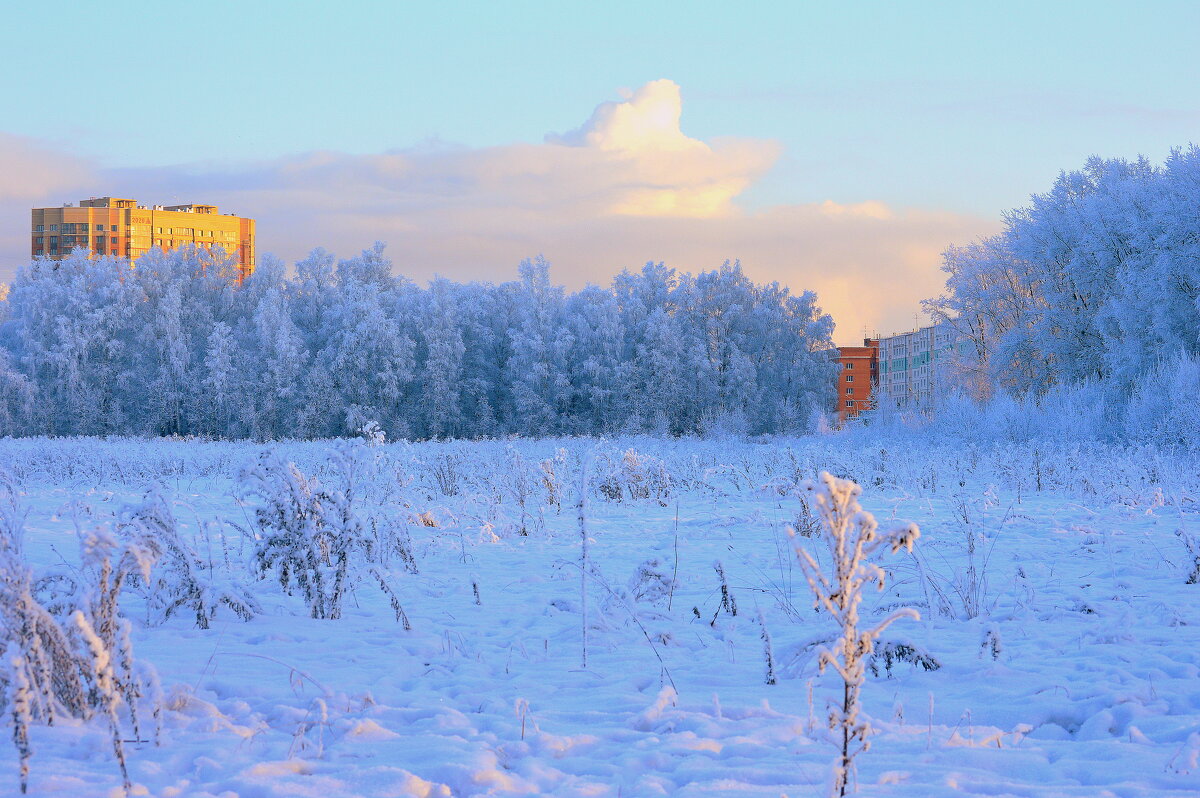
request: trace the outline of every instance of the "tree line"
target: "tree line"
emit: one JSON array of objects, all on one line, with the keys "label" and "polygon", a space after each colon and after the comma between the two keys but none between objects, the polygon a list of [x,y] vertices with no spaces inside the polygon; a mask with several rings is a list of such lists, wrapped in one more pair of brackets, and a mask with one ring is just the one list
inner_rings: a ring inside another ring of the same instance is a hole
[{"label": "tree line", "polygon": [[608,288],[590,285],[572,294],[552,282],[545,259],[525,260],[514,281],[461,283],[439,278],[422,287],[399,275],[380,244],[344,261],[318,248],[289,271],[269,255],[244,282],[224,253],[186,248],[148,253],[135,263],[76,251],[60,262],[40,259],[20,269],[0,307],[0,434],[105,435],[182,435],[263,439],[341,437],[375,424],[390,438],[464,438],[645,432],[684,435],[720,431],[755,434],[803,431],[834,402],[835,363],[830,358],[833,321],[819,310],[813,292],[794,295],[778,284],[754,284],[736,262],[692,276],[656,263],[617,275]]}]

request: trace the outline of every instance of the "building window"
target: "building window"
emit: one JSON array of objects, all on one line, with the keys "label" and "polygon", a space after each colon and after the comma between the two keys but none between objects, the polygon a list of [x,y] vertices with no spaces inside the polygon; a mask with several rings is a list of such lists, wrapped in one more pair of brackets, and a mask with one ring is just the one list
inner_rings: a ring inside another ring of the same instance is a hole
[{"label": "building window", "polygon": [[54,232],[58,231],[58,225],[56,224],[52,224],[51,226],[50,224],[50,229],[53,233]]},{"label": "building window", "polygon": [[853,362],[847,362],[844,364],[844,368],[848,369],[853,368],[854,364]]},{"label": "building window", "polygon": [[853,408],[855,404],[853,400],[847,399],[845,405],[849,408]]},{"label": "building window", "polygon": [[852,374],[847,374],[845,377],[845,381],[848,382],[853,382],[854,380],[854,375]]},{"label": "building window", "polygon": [[40,224],[35,227],[36,232],[44,232],[44,225]]},{"label": "building window", "polygon": [[853,395],[853,388],[851,387],[846,387],[845,391],[847,395]]}]

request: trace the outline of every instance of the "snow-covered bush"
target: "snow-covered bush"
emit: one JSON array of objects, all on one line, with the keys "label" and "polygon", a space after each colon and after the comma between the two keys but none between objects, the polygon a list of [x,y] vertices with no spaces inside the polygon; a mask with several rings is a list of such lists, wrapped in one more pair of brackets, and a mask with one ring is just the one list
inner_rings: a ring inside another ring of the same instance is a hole
[{"label": "snow-covered bush", "polygon": [[860,629],[859,607],[866,587],[872,585],[882,591],[885,580],[884,570],[870,561],[871,556],[885,547],[896,553],[903,547],[911,552],[913,544],[920,534],[916,524],[903,524],[881,534],[873,516],[861,508],[858,501],[862,489],[853,482],[822,472],[817,481],[807,480],[802,488],[821,520],[823,537],[831,556],[830,573],[824,573],[813,555],[797,546],[799,561],[814,597],[814,607],[828,611],[840,628],[841,635],[833,649],[822,649],[819,655],[820,671],[831,666],[841,678],[844,687],[841,707],[830,710],[829,728],[840,735],[840,755],[834,770],[833,793],[843,797],[848,789],[856,756],[869,748],[870,724],[860,717],[860,693],[867,661],[880,634],[895,621],[904,618],[920,619],[917,611],[910,608],[899,609],[866,629]]},{"label": "snow-covered bush", "polygon": [[875,649],[867,660],[867,669],[875,676],[879,676],[881,671],[890,679],[894,665],[899,662],[905,662],[926,671],[940,670],[942,663],[932,654],[916,644],[909,641],[887,640]]},{"label": "snow-covered bush", "polygon": [[954,514],[963,536],[966,554],[966,568],[961,572],[956,571],[950,585],[966,618],[973,619],[988,612],[989,574],[987,569],[993,547],[989,543],[985,528],[987,510],[995,504],[995,493],[990,489],[981,497],[972,497],[961,491],[954,499]]},{"label": "snow-covered bush", "polygon": [[650,558],[639,564],[624,585],[609,583],[593,564],[591,572],[592,578],[601,583],[605,591],[605,597],[601,605],[606,616],[616,618],[623,621],[631,619],[639,621],[662,618],[673,591],[675,583],[671,567],[659,558]]},{"label": "snow-covered bush", "polygon": [[672,495],[673,487],[671,474],[662,460],[647,454],[640,454],[630,447],[617,459],[606,457],[598,460],[597,468],[600,476],[599,489],[602,495],[612,501],[653,499],[662,506],[667,506],[667,499]]},{"label": "snow-covered bush", "polygon": [[567,451],[563,448],[557,448],[554,456],[541,460],[539,464],[542,486],[546,494],[546,504],[555,508],[556,512],[561,512],[564,489],[563,481],[567,468]]},{"label": "snow-covered bush", "polygon": [[0,473],[0,638],[5,643],[0,663],[0,683],[18,754],[21,793],[27,791],[30,759],[33,754],[28,731],[34,723],[54,724],[57,718],[87,720],[99,715],[105,720],[126,793],[130,788],[120,714],[122,707],[128,715],[135,741],[141,741],[140,703],[148,698],[157,721],[162,703],[154,670],[134,659],[128,620],[121,617],[119,602],[124,584],[134,573],[148,581],[154,554],[132,543],[120,544],[109,531],[98,525],[79,529],[82,563],[71,604],[55,615],[36,598],[36,580],[23,554],[24,511],[20,508],[12,481]]},{"label": "snow-covered bush", "polygon": [[173,512],[158,487],[147,492],[141,503],[123,508],[118,517],[117,530],[121,537],[152,553],[157,563],[152,578],[144,583],[149,607],[159,620],[164,620],[185,608],[193,614],[198,628],[207,629],[222,604],[246,621],[261,613],[262,609],[252,591],[236,577],[227,561],[224,568],[218,568],[214,562],[204,562],[189,542],[181,534]]},{"label": "snow-covered bush", "polygon": [[518,450],[510,446],[508,452],[509,466],[507,470],[507,486],[512,499],[517,505],[519,516],[519,522],[517,532],[520,536],[528,536],[530,531],[530,504],[536,479],[531,466]]},{"label": "snow-covered bush", "polygon": [[1187,573],[1186,584],[1200,584],[1200,541],[1183,529],[1177,529],[1176,534],[1183,543],[1188,555],[1185,564],[1185,572]]},{"label": "snow-covered bush", "polygon": [[378,564],[383,556],[380,545],[398,549],[401,557],[411,563],[412,558],[401,537],[389,533],[391,522],[365,512],[361,506],[358,477],[361,466],[357,450],[346,448],[330,452],[328,466],[330,485],[306,475],[276,452],[267,451],[242,471],[240,479],[242,496],[258,498],[262,503],[255,509],[256,536],[255,563],[260,577],[273,573],[286,592],[301,591],[312,618],[340,619],[346,595],[368,576],[387,596],[398,621],[410,629],[405,610]]},{"label": "snow-covered bush", "polygon": [[639,564],[626,586],[631,597],[636,601],[657,605],[667,602],[676,587],[676,582],[672,570],[664,560],[656,557],[645,560]]}]

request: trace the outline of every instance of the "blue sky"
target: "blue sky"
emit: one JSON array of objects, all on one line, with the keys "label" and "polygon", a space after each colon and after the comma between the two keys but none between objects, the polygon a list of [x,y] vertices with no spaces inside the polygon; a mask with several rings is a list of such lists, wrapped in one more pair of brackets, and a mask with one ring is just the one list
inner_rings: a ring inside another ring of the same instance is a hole
[{"label": "blue sky", "polygon": [[[71,4],[46,12],[28,3],[5,9],[0,45],[11,68],[0,71],[0,129],[13,160],[65,170],[41,188],[0,183],[0,208],[75,200],[75,192],[204,191],[195,201],[238,202],[236,210],[259,218],[264,247],[293,258],[312,245],[363,246],[307,225],[304,240],[260,205],[345,189],[373,195],[376,184],[364,173],[382,153],[402,152],[437,189],[426,204],[439,205],[453,179],[478,184],[481,176],[462,165],[484,156],[509,164],[512,147],[545,148],[546,137],[583,127],[595,109],[662,78],[675,84],[682,102],[681,133],[716,149],[727,139],[758,145],[720,213],[768,217],[782,208],[883,204],[896,218],[921,213],[929,243],[881,238],[879,253],[860,252],[856,278],[883,281],[921,267],[936,275],[939,248],[994,229],[1001,214],[1092,154],[1162,159],[1171,148],[1200,139],[1200,4],[1194,3],[603,3],[208,3],[198,4]],[[817,223],[775,255],[745,243],[753,233],[741,228],[709,252],[670,243],[670,223],[636,241],[657,242],[644,253],[617,251],[608,267],[590,260],[575,270],[569,228],[582,225],[587,209],[577,209],[549,238],[560,281],[598,280],[634,261],[676,256],[680,269],[709,268],[724,257],[759,257],[760,277],[818,289],[814,261],[803,268],[764,264],[793,247],[796,260],[837,252],[836,235]],[[409,183],[387,188],[387,197],[405,194],[405,205],[378,216],[379,234],[415,275],[509,278],[515,250],[485,244],[503,225],[481,209],[521,205],[509,189],[470,201],[478,227],[459,222],[441,232],[460,250],[465,236],[475,244],[438,262],[437,241],[404,250],[422,204]],[[0,221],[0,280],[25,251],[26,214]],[[321,183],[307,160],[298,179],[291,165],[310,152],[332,153],[354,178]],[[544,159],[521,156],[531,175],[546,174],[559,155],[543,151]],[[876,313],[849,326],[896,324],[902,316]],[[904,269],[865,262],[907,251]],[[537,253],[536,226],[517,236]],[[245,195],[246,183],[271,193]],[[938,228],[931,217],[956,220]],[[854,239],[872,232],[843,230]]]}]

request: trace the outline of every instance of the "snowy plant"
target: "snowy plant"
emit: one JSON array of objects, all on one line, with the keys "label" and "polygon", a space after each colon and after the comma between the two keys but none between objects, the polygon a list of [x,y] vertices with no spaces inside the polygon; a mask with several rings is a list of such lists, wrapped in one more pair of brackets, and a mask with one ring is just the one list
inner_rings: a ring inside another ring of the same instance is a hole
[{"label": "snowy plant", "polygon": [[777,682],[775,662],[772,639],[766,625],[765,619],[761,611],[758,614],[758,620],[761,631],[760,637],[763,643],[764,663],[765,670],[764,679],[765,684],[774,686]]},{"label": "snowy plant", "polygon": [[797,546],[799,561],[814,597],[814,606],[829,613],[840,628],[841,634],[834,647],[820,650],[819,668],[833,667],[843,682],[842,705],[830,711],[828,727],[840,737],[840,755],[834,769],[833,794],[844,796],[849,788],[856,756],[869,748],[870,724],[861,714],[860,692],[865,676],[866,663],[880,634],[894,622],[903,618],[919,619],[919,612],[910,608],[900,609],[866,628],[860,628],[859,608],[866,588],[871,585],[882,591],[885,581],[885,571],[869,559],[884,548],[896,553],[903,548],[910,550],[920,534],[916,524],[908,523],[881,534],[873,516],[859,506],[860,486],[822,471],[818,480],[807,480],[801,488],[821,520],[822,535],[830,554],[830,571],[825,573],[811,553]]},{"label": "snowy plant", "polygon": [[460,491],[461,470],[463,463],[463,457],[455,451],[439,451],[437,457],[430,470],[437,488],[443,496],[457,496]]},{"label": "snowy plant", "polygon": [[720,600],[717,610],[709,624],[715,626],[717,619],[722,611],[735,618],[738,614],[738,607],[727,580],[724,568],[721,562],[718,560],[713,562],[713,567],[718,577]]},{"label": "snowy plant", "polygon": [[867,661],[867,668],[873,676],[878,676],[881,671],[890,679],[893,668],[898,662],[906,662],[925,671],[935,671],[941,668],[942,664],[934,655],[915,643],[895,640],[888,640],[874,650]]},{"label": "snowy plant", "polygon": [[352,448],[329,452],[328,463],[330,475],[328,484],[302,473],[295,465],[274,452],[266,452],[240,473],[241,494],[261,500],[255,511],[256,534],[255,563],[260,577],[273,573],[287,593],[297,590],[303,595],[312,618],[340,619],[347,594],[369,577],[388,598],[397,619],[409,630],[410,625],[398,597],[378,565],[381,555],[378,547],[380,520],[362,511],[358,477],[361,464]]},{"label": "snowy plant", "polygon": [[382,446],[386,441],[386,435],[377,422],[373,420],[368,420],[359,427],[357,431],[359,436],[363,439],[366,445],[371,446]]},{"label": "snowy plant", "polygon": [[583,668],[587,669],[588,627],[588,593],[587,576],[591,566],[589,552],[589,533],[587,521],[587,502],[588,480],[591,463],[591,458],[588,454],[581,465],[577,491],[576,511],[581,548],[579,565],[580,571],[581,627],[581,663]]},{"label": "snowy plant", "polygon": [[[605,590],[605,597],[602,606],[605,616],[631,620],[640,623],[647,620],[666,617],[660,612],[669,602],[674,584],[671,568],[660,558],[650,558],[639,564],[624,585],[609,583],[593,564],[590,576]],[[668,633],[662,633],[659,638],[669,637]]]},{"label": "snowy plant", "polygon": [[976,618],[988,611],[988,565],[992,550],[988,543],[985,527],[988,509],[996,504],[995,491],[989,487],[981,497],[970,497],[964,490],[955,497],[954,512],[964,538],[967,560],[966,568],[960,573],[956,571],[951,586],[967,619]]},{"label": "snowy plant", "polygon": [[11,479],[0,472],[0,632],[4,643],[0,672],[5,708],[13,726],[13,740],[18,752],[20,791],[26,793],[32,749],[28,733],[35,722],[54,726],[58,719],[88,720],[98,715],[104,718],[126,794],[131,786],[126,766],[125,737],[120,714],[123,708],[132,726],[134,741],[142,740],[139,707],[143,698],[149,698],[157,721],[162,703],[154,670],[134,659],[129,621],[121,617],[119,601],[125,582],[134,574],[149,580],[153,554],[133,544],[122,545],[102,526],[79,529],[82,564],[72,606],[61,614],[53,614],[35,598],[35,579],[23,553],[24,511],[20,508]]},{"label": "snowy plant", "polygon": [[237,578],[228,564],[219,569],[211,559],[206,564],[197,553],[192,543],[183,538],[170,505],[157,487],[147,492],[141,503],[123,508],[117,518],[117,531],[120,536],[152,554],[157,564],[152,577],[144,583],[148,605],[161,621],[185,609],[191,612],[199,629],[208,629],[220,606],[225,606],[246,622],[263,611],[252,591]]},{"label": "snowy plant", "polygon": [[1182,529],[1177,529],[1176,534],[1181,540],[1187,550],[1188,558],[1185,568],[1187,575],[1185,584],[1195,584],[1200,583],[1200,542],[1192,535]]},{"label": "snowy plant", "polygon": [[985,652],[989,653],[993,661],[998,660],[1003,649],[999,628],[995,623],[989,623],[983,630],[981,638],[979,656],[982,657]]},{"label": "snowy plant", "polygon": [[672,594],[676,585],[672,570],[664,560],[654,557],[641,562],[629,580],[627,586],[629,595],[634,601],[648,603],[654,605],[666,603]]},{"label": "snowy plant", "polygon": [[558,448],[553,457],[543,459],[539,464],[542,486],[546,494],[546,504],[554,507],[556,512],[560,512],[564,490],[563,477],[566,471],[567,453],[565,449]]},{"label": "snowy plant", "polygon": [[607,498],[614,501],[652,499],[662,506],[667,506],[667,500],[672,494],[673,489],[671,476],[665,464],[659,459],[647,454],[640,454],[631,447],[621,455],[619,460],[604,458],[599,491]]},{"label": "snowy plant", "polygon": [[529,464],[517,449],[511,446],[508,449],[509,467],[507,471],[509,491],[519,510],[519,521],[518,534],[522,536],[528,536],[530,528],[530,518],[528,505],[532,496],[534,481]]}]

